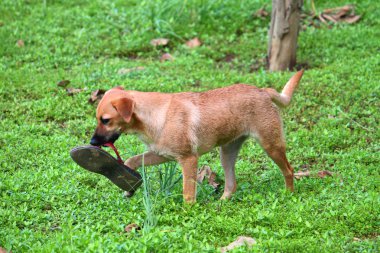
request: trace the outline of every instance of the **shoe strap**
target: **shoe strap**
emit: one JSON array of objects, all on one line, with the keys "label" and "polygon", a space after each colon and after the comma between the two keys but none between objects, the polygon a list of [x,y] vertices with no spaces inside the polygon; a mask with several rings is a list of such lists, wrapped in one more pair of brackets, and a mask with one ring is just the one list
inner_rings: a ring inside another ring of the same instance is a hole
[{"label": "shoe strap", "polygon": [[104,144],[103,146],[106,146],[112,148],[115,153],[117,157],[117,159],[120,164],[124,164],[123,160],[122,160],[121,156],[120,156],[118,151],[114,145],[114,144],[109,142],[109,143]]}]

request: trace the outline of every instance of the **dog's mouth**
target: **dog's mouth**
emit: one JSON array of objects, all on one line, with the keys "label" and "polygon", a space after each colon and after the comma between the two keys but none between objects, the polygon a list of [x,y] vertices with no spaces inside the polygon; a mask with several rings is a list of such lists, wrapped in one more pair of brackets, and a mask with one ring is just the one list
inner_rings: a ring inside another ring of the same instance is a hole
[{"label": "dog's mouth", "polygon": [[113,143],[112,144],[119,138],[121,134],[119,133],[114,133],[108,140],[107,142],[109,143]]},{"label": "dog's mouth", "polygon": [[91,139],[90,144],[94,146],[105,146],[105,144],[112,144],[119,138],[121,134],[119,133],[115,133],[110,136],[111,137],[96,135],[98,134],[94,134],[92,138]]}]

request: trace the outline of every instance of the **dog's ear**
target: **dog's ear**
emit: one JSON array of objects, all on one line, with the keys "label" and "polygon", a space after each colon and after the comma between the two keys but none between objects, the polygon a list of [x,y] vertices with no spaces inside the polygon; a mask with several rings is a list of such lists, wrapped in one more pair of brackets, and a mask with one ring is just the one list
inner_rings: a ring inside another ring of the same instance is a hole
[{"label": "dog's ear", "polygon": [[132,99],[125,97],[112,101],[111,103],[112,105],[123,118],[128,124],[131,120],[131,119],[133,112],[134,106],[134,102]]}]

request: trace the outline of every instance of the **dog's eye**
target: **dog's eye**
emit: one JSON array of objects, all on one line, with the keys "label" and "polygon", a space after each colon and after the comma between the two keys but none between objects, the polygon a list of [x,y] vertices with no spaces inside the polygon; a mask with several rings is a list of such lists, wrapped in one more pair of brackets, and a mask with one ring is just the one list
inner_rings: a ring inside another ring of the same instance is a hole
[{"label": "dog's eye", "polygon": [[105,119],[101,117],[100,120],[102,123],[102,124],[107,125],[105,124],[109,123],[110,119],[108,118],[109,119]]}]

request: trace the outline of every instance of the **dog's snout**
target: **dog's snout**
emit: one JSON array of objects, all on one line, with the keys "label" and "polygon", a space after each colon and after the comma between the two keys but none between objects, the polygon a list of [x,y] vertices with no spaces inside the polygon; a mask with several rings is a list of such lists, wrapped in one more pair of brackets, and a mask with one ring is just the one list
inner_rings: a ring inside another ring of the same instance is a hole
[{"label": "dog's snout", "polygon": [[95,146],[99,146],[105,143],[104,139],[99,136],[95,135],[94,134],[90,141],[90,144]]},{"label": "dog's snout", "polygon": [[119,138],[120,134],[121,133],[115,133],[110,136],[103,136],[96,133],[91,137],[90,144],[96,146],[100,146],[108,142],[113,143]]}]

